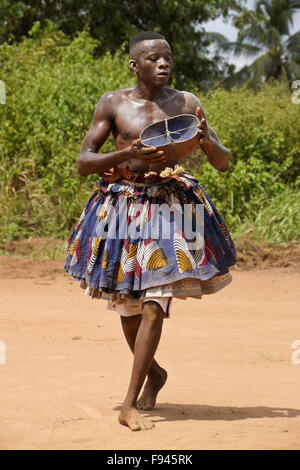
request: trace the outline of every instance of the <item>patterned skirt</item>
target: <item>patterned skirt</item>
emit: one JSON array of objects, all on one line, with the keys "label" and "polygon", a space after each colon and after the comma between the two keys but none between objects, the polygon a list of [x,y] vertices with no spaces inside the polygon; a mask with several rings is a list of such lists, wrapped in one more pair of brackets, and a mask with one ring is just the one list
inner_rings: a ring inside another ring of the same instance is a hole
[{"label": "patterned skirt", "polygon": [[232,280],[228,268],[236,263],[236,253],[233,241],[222,217],[197,179],[187,174],[174,172],[170,177],[166,177],[153,184],[132,183],[123,179],[110,183],[101,178],[96,184],[95,190],[84,209],[67,242],[67,256],[64,268],[74,279],[81,281],[81,285],[91,297],[105,299],[112,303],[137,303],[148,297],[198,297],[218,291]]}]

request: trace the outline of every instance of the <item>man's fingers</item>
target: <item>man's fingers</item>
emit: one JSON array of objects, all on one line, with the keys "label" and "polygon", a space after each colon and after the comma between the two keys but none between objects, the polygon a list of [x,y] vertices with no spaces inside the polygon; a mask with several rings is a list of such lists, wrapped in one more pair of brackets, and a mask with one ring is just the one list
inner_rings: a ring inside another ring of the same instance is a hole
[{"label": "man's fingers", "polygon": [[159,151],[153,150],[155,151],[147,152],[143,152],[143,153],[152,158],[153,157],[159,157],[163,155],[164,153],[163,151]]},{"label": "man's fingers", "polygon": [[142,150],[142,152],[147,154],[152,153],[153,153],[157,152],[157,148],[155,147],[143,147]]},{"label": "man's fingers", "polygon": [[197,127],[200,128],[207,128],[207,123],[206,119],[202,119],[198,125],[197,123]]},{"label": "man's fingers", "polygon": [[149,158],[151,162],[158,162],[166,160],[166,158],[165,154],[161,151],[160,151],[158,152],[157,152],[153,154],[149,155]]},{"label": "man's fingers", "polygon": [[161,163],[163,163],[167,161],[166,157],[161,157],[163,158],[155,159],[150,159],[150,163],[156,164]]},{"label": "man's fingers", "polygon": [[202,111],[201,107],[197,107],[196,110],[196,115],[198,118],[200,120],[203,114],[202,115]]},{"label": "man's fingers", "polygon": [[137,147],[141,145],[142,144],[140,139],[138,139],[140,138],[136,139],[133,141],[132,142],[132,146]]},{"label": "man's fingers", "polygon": [[203,108],[197,107],[196,110],[196,115],[200,123],[204,123],[207,124],[206,117],[202,109]]},{"label": "man's fingers", "polygon": [[151,163],[158,163],[166,161],[166,157],[164,155],[163,157],[155,158],[151,158],[149,159]]}]

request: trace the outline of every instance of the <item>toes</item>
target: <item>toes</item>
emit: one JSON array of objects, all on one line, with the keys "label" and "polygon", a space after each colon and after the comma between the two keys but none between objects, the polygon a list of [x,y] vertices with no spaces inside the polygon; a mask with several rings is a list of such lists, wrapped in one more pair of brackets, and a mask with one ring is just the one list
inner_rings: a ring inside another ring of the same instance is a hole
[{"label": "toes", "polygon": [[135,411],[131,416],[125,414],[125,415],[120,414],[118,418],[120,423],[121,424],[128,427],[131,431],[135,431],[144,430],[150,429],[154,427],[154,424],[150,421],[148,421],[145,419]]},{"label": "toes", "polygon": [[141,427],[139,423],[135,422],[130,422],[132,423],[128,423],[128,428],[129,426],[130,430],[134,431],[138,431],[141,430]]},{"label": "toes", "polygon": [[144,430],[153,429],[151,428],[155,427],[154,423],[153,423],[149,421],[144,421],[146,422],[143,422],[141,426],[142,426],[141,429]]},{"label": "toes", "polygon": [[133,421],[135,422],[130,422],[128,423],[128,427],[133,431],[146,430],[151,429],[154,427],[154,423],[150,422],[152,421],[147,421],[145,420],[141,422]]}]

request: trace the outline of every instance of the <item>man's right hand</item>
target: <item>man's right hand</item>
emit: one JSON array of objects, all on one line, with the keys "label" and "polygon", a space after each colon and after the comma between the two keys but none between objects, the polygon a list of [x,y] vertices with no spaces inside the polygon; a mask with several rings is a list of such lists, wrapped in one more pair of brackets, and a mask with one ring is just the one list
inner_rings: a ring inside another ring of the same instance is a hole
[{"label": "man's right hand", "polygon": [[124,149],[128,155],[129,159],[136,159],[150,163],[161,163],[166,161],[166,157],[163,151],[159,150],[155,147],[147,147],[143,145],[140,139],[135,139],[130,145],[130,146]]}]

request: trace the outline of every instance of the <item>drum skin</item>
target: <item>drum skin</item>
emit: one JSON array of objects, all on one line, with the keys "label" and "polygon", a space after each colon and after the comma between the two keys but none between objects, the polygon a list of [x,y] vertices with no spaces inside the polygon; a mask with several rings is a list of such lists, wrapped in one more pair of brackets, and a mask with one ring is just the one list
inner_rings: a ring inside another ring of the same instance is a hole
[{"label": "drum skin", "polygon": [[147,147],[155,147],[159,150],[163,150],[167,158],[176,160],[186,158],[192,154],[195,149],[199,144],[199,138],[198,129],[199,120],[196,115],[186,114],[182,114],[171,118],[156,122],[143,129],[140,135],[140,139],[143,145]]}]

